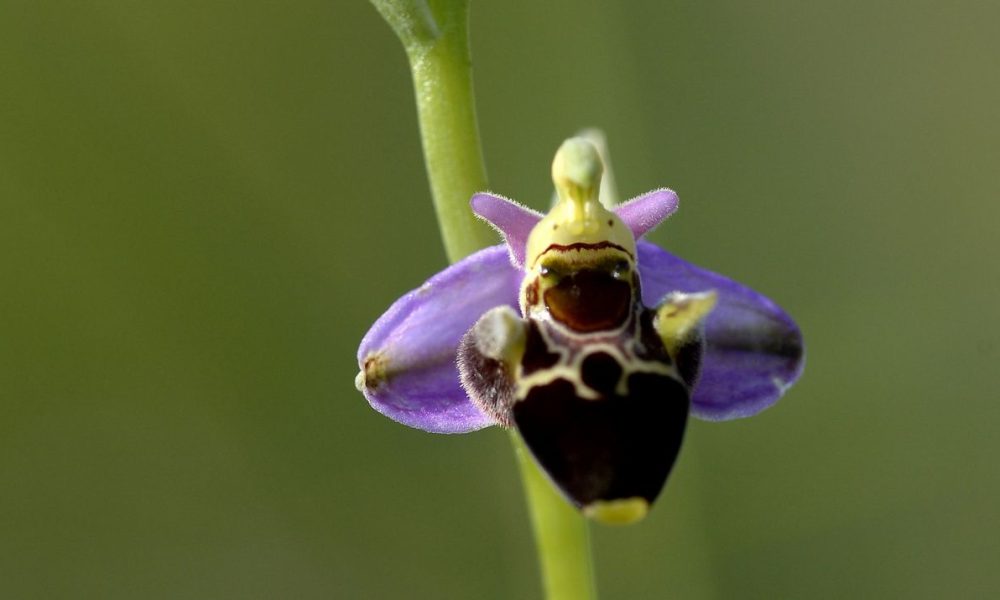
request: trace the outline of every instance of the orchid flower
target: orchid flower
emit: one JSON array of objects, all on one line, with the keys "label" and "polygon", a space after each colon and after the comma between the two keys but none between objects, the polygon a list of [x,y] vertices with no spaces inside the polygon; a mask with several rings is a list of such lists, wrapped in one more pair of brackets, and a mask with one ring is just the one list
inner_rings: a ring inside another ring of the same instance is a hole
[{"label": "orchid flower", "polygon": [[773,301],[737,282],[684,261],[641,238],[676,211],[679,197],[669,189],[655,190],[609,210],[599,202],[603,166],[595,147],[577,137],[562,144],[553,164],[553,178],[559,198],[546,216],[490,192],[476,194],[471,200],[472,211],[499,231],[505,243],[479,251],[442,271],[395,302],[375,323],[359,345],[357,386],[375,410],[400,423],[434,433],[464,433],[495,425],[517,430],[538,464],[564,496],[588,516],[606,523],[628,523],[642,518],[661,490],[679,452],[688,416],[713,421],[749,417],[774,404],[801,374],[805,347],[795,322]]}]

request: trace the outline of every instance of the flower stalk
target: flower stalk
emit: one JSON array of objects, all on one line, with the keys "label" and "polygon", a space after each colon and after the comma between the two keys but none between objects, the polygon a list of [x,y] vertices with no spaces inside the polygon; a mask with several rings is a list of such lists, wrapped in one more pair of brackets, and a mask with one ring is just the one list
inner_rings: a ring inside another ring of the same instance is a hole
[{"label": "flower stalk", "polygon": [[517,432],[512,430],[510,434],[522,478],[538,551],[545,595],[548,600],[596,599],[595,580],[592,565],[588,525],[578,512],[558,494],[551,482],[541,473]]},{"label": "flower stalk", "polygon": [[[495,243],[497,235],[475,217],[469,207],[471,195],[488,188],[475,111],[468,32],[468,0],[370,0],[401,40],[409,60],[414,85],[423,150],[435,208],[442,238],[449,261],[454,263],[472,253]],[[596,596],[587,521],[565,501],[541,472],[516,432],[511,431],[511,437],[523,482],[535,535],[546,598],[550,600],[594,600]]]},{"label": "flower stalk", "polygon": [[475,109],[468,30],[468,0],[371,0],[375,6],[397,34],[403,44],[411,67],[424,157],[441,234],[449,261],[454,263],[475,251],[495,243],[495,234],[471,213],[468,202],[473,193],[488,189]]}]

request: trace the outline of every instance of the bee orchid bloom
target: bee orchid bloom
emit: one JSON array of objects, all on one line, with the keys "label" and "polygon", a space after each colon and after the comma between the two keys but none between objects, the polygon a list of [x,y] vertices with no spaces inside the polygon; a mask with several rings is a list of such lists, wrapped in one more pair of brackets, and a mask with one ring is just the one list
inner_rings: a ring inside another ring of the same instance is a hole
[{"label": "bee orchid bloom", "polygon": [[558,200],[546,216],[491,193],[476,194],[471,201],[473,211],[500,231],[506,244],[486,248],[449,267],[395,302],[367,333],[359,347],[357,387],[377,411],[405,425],[436,433],[465,433],[493,425],[516,428],[538,464],[567,499],[592,518],[611,524],[641,519],[662,488],[678,454],[689,415],[712,421],[748,417],[772,405],[799,376],[803,366],[803,343],[797,324],[771,300],[732,280],[686,262],[640,238],[676,211],[679,198],[669,189],[656,190],[608,210],[597,200],[603,166],[594,146],[577,137],[563,143],[552,166]]}]

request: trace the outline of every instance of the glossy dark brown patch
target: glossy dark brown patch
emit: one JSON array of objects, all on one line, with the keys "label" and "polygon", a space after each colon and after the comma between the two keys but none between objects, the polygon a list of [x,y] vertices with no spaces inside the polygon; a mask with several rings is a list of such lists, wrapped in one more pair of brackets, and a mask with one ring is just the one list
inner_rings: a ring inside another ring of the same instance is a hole
[{"label": "glossy dark brown patch", "polygon": [[632,287],[630,283],[616,278],[605,270],[583,269],[567,274],[544,293],[544,301],[552,317],[579,332],[591,332],[612,329],[622,325],[629,316],[632,306]]},{"label": "glossy dark brown patch", "polygon": [[581,376],[584,384],[596,391],[605,395],[612,395],[623,373],[622,367],[614,357],[605,352],[596,352],[583,359],[581,366]]},{"label": "glossy dark brown patch", "polygon": [[572,383],[564,379],[531,389],[526,398],[513,406],[513,420],[535,458],[561,490],[578,506],[586,506],[595,501],[640,497],[652,502],[659,494],[678,454],[685,429],[689,406],[688,394],[683,384],[668,376],[635,372],[628,378],[629,392],[627,396],[605,394],[596,400],[578,398]]},{"label": "glossy dark brown patch", "polygon": [[560,354],[550,351],[545,340],[540,332],[538,324],[533,321],[529,320],[527,334],[525,340],[525,351],[522,358],[521,363],[523,375],[527,376],[539,370],[549,368],[555,365],[560,359]]}]

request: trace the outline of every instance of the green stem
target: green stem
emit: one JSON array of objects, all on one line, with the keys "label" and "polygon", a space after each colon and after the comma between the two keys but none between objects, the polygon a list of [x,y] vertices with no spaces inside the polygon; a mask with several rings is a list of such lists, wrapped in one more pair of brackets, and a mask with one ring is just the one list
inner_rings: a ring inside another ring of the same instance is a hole
[{"label": "green stem", "polygon": [[[414,85],[424,154],[439,226],[449,260],[453,263],[473,252],[496,242],[496,235],[474,217],[468,204],[472,194],[488,189],[475,112],[468,33],[468,0],[371,0],[402,41],[410,62]],[[520,469],[535,535],[547,600],[594,600],[596,596],[586,519],[561,497],[541,472],[515,432],[511,436]]]},{"label": "green stem", "polygon": [[558,494],[552,484],[541,472],[516,431],[511,431],[511,437],[521,474],[535,535],[541,566],[546,599],[551,600],[595,600],[596,596],[587,523],[577,510]]},{"label": "green stem", "polygon": [[468,0],[442,0],[428,4],[420,0],[371,0],[403,41],[410,64],[415,92],[423,150],[435,208],[447,256],[453,263],[477,250],[495,243],[496,235],[474,216],[468,205],[473,193],[486,190],[487,184],[475,110],[468,32]]}]

